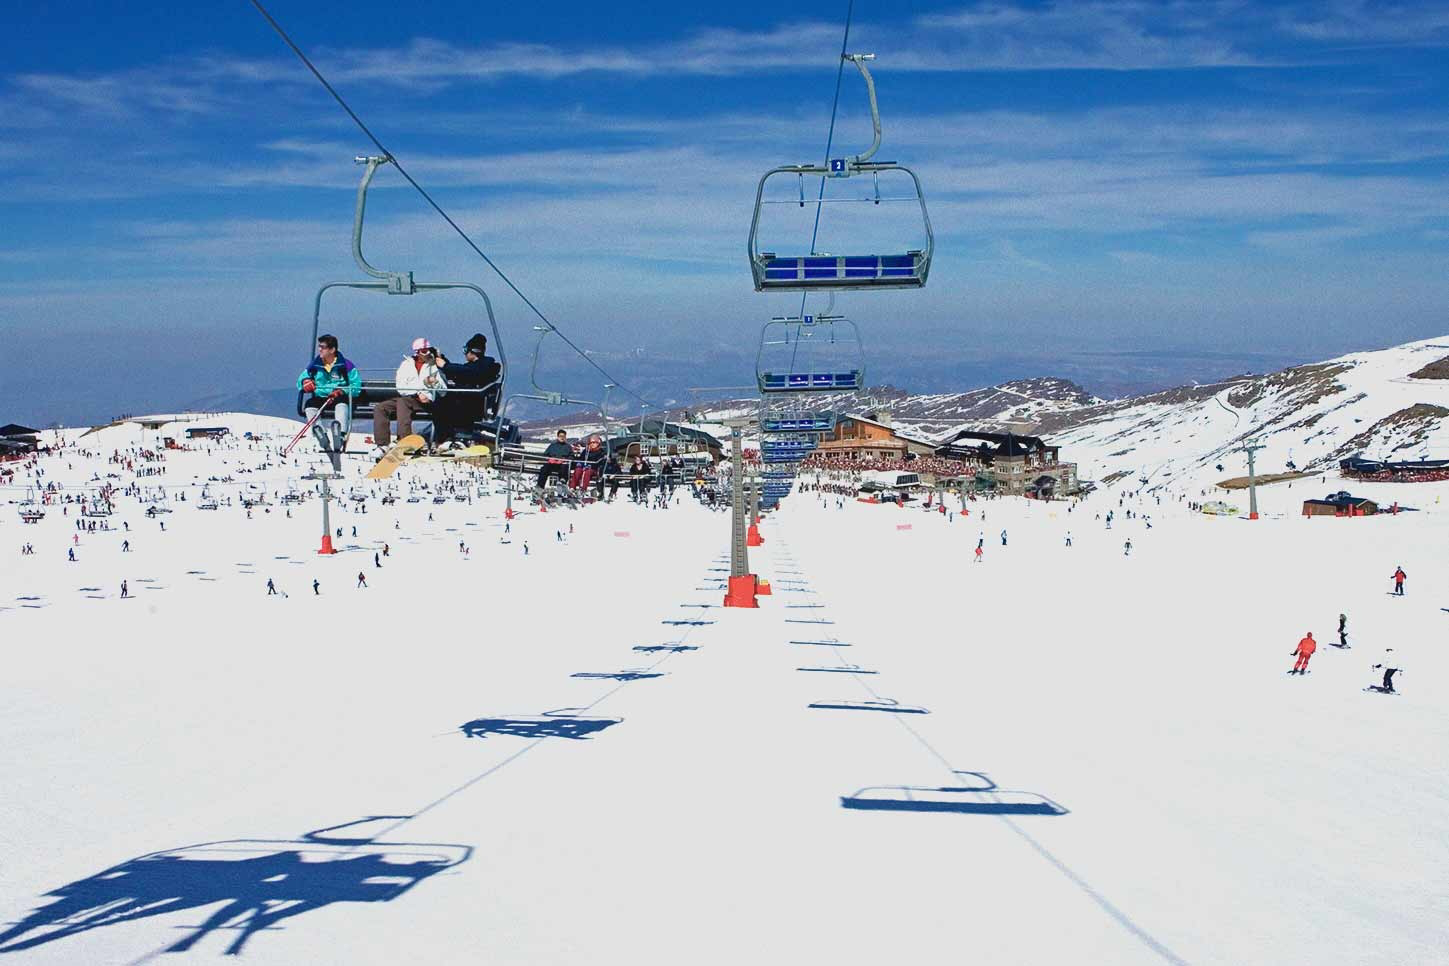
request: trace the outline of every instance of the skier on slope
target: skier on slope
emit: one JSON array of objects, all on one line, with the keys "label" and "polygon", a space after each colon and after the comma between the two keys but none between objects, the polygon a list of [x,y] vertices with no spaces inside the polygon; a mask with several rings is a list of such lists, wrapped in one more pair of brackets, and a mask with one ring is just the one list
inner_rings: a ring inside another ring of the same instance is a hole
[{"label": "skier on slope", "polygon": [[1317,646],[1311,631],[1300,641],[1292,654],[1296,655],[1297,659],[1293,668],[1289,673],[1305,674],[1309,661]]},{"label": "skier on slope", "polygon": [[1338,634],[1340,640],[1338,646],[1342,648],[1349,648],[1346,631],[1347,623],[1346,614],[1341,613],[1339,617]]},{"label": "skier on slope", "polygon": [[1380,662],[1371,665],[1372,670],[1383,670],[1382,684],[1377,686],[1371,685],[1367,690],[1390,694],[1397,693],[1393,685],[1393,676],[1401,671],[1401,667],[1393,666],[1399,663],[1393,655],[1393,648],[1388,648]]},{"label": "skier on slope", "polygon": [[1392,576],[1395,584],[1394,594],[1401,596],[1404,594],[1403,586],[1407,575],[1399,565]]}]

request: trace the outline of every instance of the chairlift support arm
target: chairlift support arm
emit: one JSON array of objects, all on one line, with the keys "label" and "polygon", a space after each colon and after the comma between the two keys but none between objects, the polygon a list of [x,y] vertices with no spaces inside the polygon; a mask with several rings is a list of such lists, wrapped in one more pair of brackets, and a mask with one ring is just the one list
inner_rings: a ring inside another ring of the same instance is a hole
[{"label": "chairlift support arm", "polygon": [[411,272],[390,272],[378,269],[368,262],[362,251],[362,234],[364,224],[367,192],[378,167],[391,161],[389,156],[358,156],[353,162],[366,165],[357,193],[353,230],[353,257],[360,268],[369,276],[387,281],[387,294],[414,294],[416,289]]}]

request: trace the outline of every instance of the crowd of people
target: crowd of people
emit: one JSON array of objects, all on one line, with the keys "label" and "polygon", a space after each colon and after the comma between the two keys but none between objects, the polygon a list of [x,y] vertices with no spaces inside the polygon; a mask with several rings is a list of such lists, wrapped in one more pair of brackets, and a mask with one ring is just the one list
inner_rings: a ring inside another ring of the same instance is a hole
[{"label": "crowd of people", "polygon": [[653,465],[640,451],[627,458],[627,464],[605,446],[600,436],[591,434],[586,441],[570,441],[566,430],[560,429],[541,455],[543,462],[535,475],[535,489],[540,496],[553,478],[574,494],[582,495],[593,489],[594,499],[613,501],[622,485],[627,486],[632,500],[643,501],[651,488],[658,484],[660,497],[666,502],[687,474],[687,463],[681,458],[670,456]]},{"label": "crowd of people", "polygon": [[811,454],[802,461],[802,469],[860,473],[875,471],[890,472],[894,471],[933,475],[939,477],[975,476],[976,468],[961,461],[932,456],[918,456],[913,459],[872,457],[868,458],[856,458],[825,454],[817,451]]}]

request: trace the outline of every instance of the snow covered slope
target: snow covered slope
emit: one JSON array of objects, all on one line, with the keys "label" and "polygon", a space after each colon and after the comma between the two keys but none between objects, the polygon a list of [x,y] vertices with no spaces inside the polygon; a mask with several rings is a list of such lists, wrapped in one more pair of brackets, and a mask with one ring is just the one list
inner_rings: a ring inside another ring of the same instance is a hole
[{"label": "snow covered slope", "polygon": [[[1164,493],[1100,492],[1076,504],[1000,499],[935,514],[796,494],[766,520],[752,569],[775,582],[757,610],[722,610],[729,520],[682,497],[666,511],[620,502],[505,519],[497,481],[460,466],[410,464],[389,485],[362,483],[365,460],[351,459],[332,519],[341,553],[318,557],[319,505],[279,503],[320,460],[308,443],[289,461],[275,455],[295,423],[211,420],[264,435],[165,453],[165,474],[141,476],[112,452],[150,444],[134,426],[108,429],[21,471],[9,500],[38,478],[75,495],[108,482],[127,489],[105,529],[77,531],[77,506],[53,505],[35,526],[0,506],[0,765],[0,961],[29,964],[218,960],[230,952],[259,964],[918,962],[953,957],[991,963],[1440,964],[1449,945],[1449,651],[1444,646],[1448,483],[1376,487],[1412,494],[1422,513],[1311,521],[1290,512],[1302,489],[1265,488],[1263,521],[1204,518]],[[1439,386],[1398,382],[1434,352],[1405,346],[1335,373],[1344,397],[1401,386],[1404,405]],[[1168,459],[1176,443],[1149,437],[1147,410],[1082,424],[1083,448],[1125,431]],[[1262,396],[1159,403],[1166,414],[1224,403],[1265,422],[1300,385],[1265,386]],[[1307,676],[1288,676],[1289,652],[1308,629],[1323,643]],[[1403,668],[1398,696],[1364,692],[1385,659]],[[1351,650],[1328,647],[1339,613],[1348,614]],[[163,486],[170,512],[149,520],[141,511]],[[1396,565],[1410,574],[1406,597],[1387,594]],[[951,803],[957,811],[901,810],[920,802]],[[1322,403],[1347,433],[1354,417]],[[247,515],[238,496],[270,500]]]},{"label": "snow covered slope", "polygon": [[1258,473],[1286,472],[1290,460],[1300,471],[1336,473],[1338,460],[1361,453],[1371,458],[1416,459],[1427,453],[1440,458],[1449,451],[1449,380],[1412,375],[1449,355],[1449,338],[1438,338],[1382,350],[1357,353],[1264,376],[1245,377],[1217,384],[1183,388],[1133,399],[1101,404],[1042,418],[1035,431],[1062,445],[1065,458],[1079,460],[1082,478],[1102,480],[1119,478],[1134,489],[1145,476],[1151,489],[1193,494],[1220,481],[1245,474],[1244,455],[1234,452],[1251,438],[1265,446],[1256,456]]}]

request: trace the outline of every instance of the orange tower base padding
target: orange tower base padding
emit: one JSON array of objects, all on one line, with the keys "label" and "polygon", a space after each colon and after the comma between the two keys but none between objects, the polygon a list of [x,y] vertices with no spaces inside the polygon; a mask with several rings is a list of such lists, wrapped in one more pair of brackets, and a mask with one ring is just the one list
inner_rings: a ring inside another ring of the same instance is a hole
[{"label": "orange tower base padding", "polygon": [[756,524],[752,524],[748,526],[746,542],[747,547],[757,547],[762,546],[764,542],[762,537]]},{"label": "orange tower base padding", "polygon": [[760,596],[772,596],[772,590],[770,582],[765,579],[761,579],[757,578],[756,585],[756,593]]},{"label": "orange tower base padding", "polygon": [[337,553],[332,544],[332,538],[330,534],[323,534],[320,548],[317,552],[322,555],[329,555]]},{"label": "orange tower base padding", "polygon": [[755,596],[757,579],[752,573],[740,576],[732,576],[728,577],[727,593],[724,599],[724,606],[729,607],[758,608],[758,604]]}]

